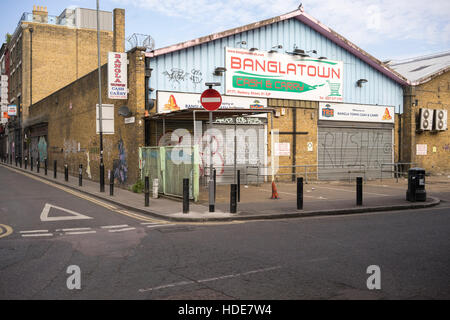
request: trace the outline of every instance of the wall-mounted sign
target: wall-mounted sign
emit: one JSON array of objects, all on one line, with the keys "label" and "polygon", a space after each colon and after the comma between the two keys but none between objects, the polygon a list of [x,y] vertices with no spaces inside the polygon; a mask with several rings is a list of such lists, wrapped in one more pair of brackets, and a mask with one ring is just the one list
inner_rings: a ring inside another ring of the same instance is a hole
[{"label": "wall-mounted sign", "polygon": [[307,145],[307,150],[308,152],[312,152],[313,150],[313,142],[308,142]]},{"label": "wall-mounted sign", "polygon": [[7,112],[9,116],[17,116],[17,106],[15,105],[8,105],[8,110]]},{"label": "wall-mounted sign", "polygon": [[367,122],[394,123],[394,107],[350,104],[330,103],[319,103],[319,120],[351,121],[358,122]]},{"label": "wall-mounted sign", "polygon": [[127,124],[135,123],[135,117],[129,117],[124,119],[124,123]]},{"label": "wall-mounted sign", "polygon": [[[157,91],[157,113],[167,113],[180,110],[191,109],[203,109],[200,100],[201,94],[191,93],[170,92],[164,91]],[[220,109],[261,109],[267,107],[267,99],[234,97],[222,95],[222,101]]]},{"label": "wall-mounted sign", "polygon": [[226,76],[225,94],[231,95],[302,100],[325,101],[343,101],[343,62],[309,57],[302,57],[298,55],[265,52],[265,51],[252,51],[234,48],[226,48],[225,58]]},{"label": "wall-mounted sign", "polygon": [[108,52],[108,99],[127,99],[127,90],[128,92],[127,83],[127,54],[118,52]]},{"label": "wall-mounted sign", "polygon": [[[114,105],[110,104],[102,104],[102,134],[114,134]],[[98,135],[100,132],[99,123],[100,125],[99,118],[99,111],[100,109],[98,103],[96,106],[96,131]]]},{"label": "wall-mounted sign", "polygon": [[416,155],[427,155],[427,144],[416,144]]},{"label": "wall-mounted sign", "polygon": [[290,156],[290,143],[275,143],[274,148],[275,150],[274,155],[277,156]]}]

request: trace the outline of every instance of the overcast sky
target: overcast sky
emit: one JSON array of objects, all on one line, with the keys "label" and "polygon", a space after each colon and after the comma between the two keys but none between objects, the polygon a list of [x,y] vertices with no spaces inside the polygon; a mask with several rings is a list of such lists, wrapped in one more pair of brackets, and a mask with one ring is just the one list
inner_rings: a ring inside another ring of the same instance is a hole
[{"label": "overcast sky", "polygon": [[[302,2],[306,12],[379,59],[400,59],[450,50],[450,0],[378,0],[307,0],[247,0],[243,1],[233,0],[221,1],[197,0],[100,0],[100,9],[110,11],[114,8],[124,8],[126,12],[126,36],[136,33],[152,35],[158,48],[262,20],[295,10]],[[50,15],[59,15],[65,7],[75,6],[96,9],[96,0],[22,0],[18,1],[0,0],[2,10],[0,12],[0,31],[2,38],[7,32],[13,33],[23,12],[31,12],[34,5],[47,6]]]}]

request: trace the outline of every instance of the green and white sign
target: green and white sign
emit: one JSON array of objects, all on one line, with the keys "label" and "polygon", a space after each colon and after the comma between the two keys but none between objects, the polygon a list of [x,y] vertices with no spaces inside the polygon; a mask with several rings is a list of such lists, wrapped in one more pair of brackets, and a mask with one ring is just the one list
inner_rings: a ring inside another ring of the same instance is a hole
[{"label": "green and white sign", "polygon": [[226,82],[225,91],[227,95],[254,97],[320,101],[326,101],[343,102],[343,62],[307,57],[303,57],[296,55],[276,53],[271,53],[263,51],[252,51],[234,48],[226,48],[225,56],[226,62]]}]

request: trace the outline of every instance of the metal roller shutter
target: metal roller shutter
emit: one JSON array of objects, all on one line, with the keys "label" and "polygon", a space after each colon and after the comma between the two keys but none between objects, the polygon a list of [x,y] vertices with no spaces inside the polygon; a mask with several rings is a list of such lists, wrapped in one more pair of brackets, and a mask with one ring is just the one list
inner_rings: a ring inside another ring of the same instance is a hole
[{"label": "metal roller shutter", "polygon": [[[249,183],[256,182],[257,176],[257,168],[247,168],[247,166],[264,166],[265,162],[265,137],[264,135],[265,125],[237,125],[237,170],[241,170],[241,183]],[[216,169],[216,183],[229,184],[234,182],[234,125],[215,124],[214,129],[219,130],[223,137],[223,141],[213,145],[213,162]],[[263,178],[259,176],[260,183]]]},{"label": "metal roller shutter", "polygon": [[[322,180],[332,180],[351,179],[355,177],[364,175],[364,165],[366,170],[365,175],[366,179],[381,178],[381,163],[392,163],[393,157],[393,130],[384,128],[367,128],[323,127],[319,126],[318,135],[318,162],[319,166],[318,173],[318,178]],[[387,170],[388,166],[383,169]],[[387,176],[384,173],[383,177]]]}]

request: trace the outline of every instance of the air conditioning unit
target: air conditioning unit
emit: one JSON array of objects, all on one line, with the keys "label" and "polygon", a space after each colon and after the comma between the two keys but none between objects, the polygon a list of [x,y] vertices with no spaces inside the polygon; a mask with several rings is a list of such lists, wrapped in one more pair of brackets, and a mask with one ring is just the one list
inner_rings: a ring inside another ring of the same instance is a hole
[{"label": "air conditioning unit", "polygon": [[439,131],[442,131],[447,130],[447,110],[443,110],[438,109],[437,111],[436,109],[434,113],[433,130]]},{"label": "air conditioning unit", "polygon": [[432,109],[422,108],[420,109],[419,110],[419,129],[425,131],[431,131],[433,128],[433,118],[434,110]]}]

